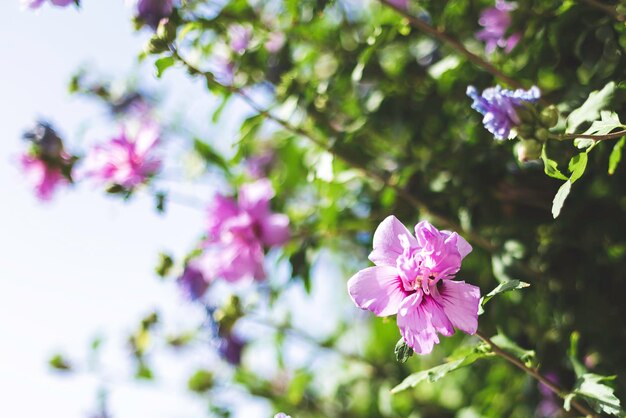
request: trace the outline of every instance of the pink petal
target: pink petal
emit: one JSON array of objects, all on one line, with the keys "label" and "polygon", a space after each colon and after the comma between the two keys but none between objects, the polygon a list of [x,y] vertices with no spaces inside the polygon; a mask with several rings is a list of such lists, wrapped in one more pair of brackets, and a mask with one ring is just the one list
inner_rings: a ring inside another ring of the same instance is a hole
[{"label": "pink petal", "polygon": [[441,305],[445,314],[456,328],[468,334],[473,335],[477,330],[478,309],[480,297],[480,288],[466,283],[462,281],[442,280],[438,288],[438,292],[433,289],[433,296]]},{"label": "pink petal", "polygon": [[369,310],[378,316],[387,316],[396,314],[399,307],[407,295],[403,288],[401,279],[398,277],[397,268],[388,266],[376,266],[363,269],[350,278],[348,282],[348,291],[355,304],[361,308]]},{"label": "pink petal", "polygon": [[270,246],[281,245],[288,241],[290,236],[289,225],[289,218],[283,214],[273,214],[262,220],[261,227],[261,239],[265,245]]},{"label": "pink petal", "polygon": [[432,350],[434,345],[440,342],[436,331],[438,331],[445,335],[451,335],[454,331],[452,325],[436,302],[427,296],[422,296],[422,292],[417,292],[405,298],[398,311],[397,319],[397,323],[403,338],[408,345],[418,354],[429,354]]},{"label": "pink petal", "polygon": [[403,252],[403,248],[398,237],[400,235],[405,235],[410,243],[411,247],[417,246],[417,242],[408,230],[395,216],[391,215],[381,222],[374,234],[373,241],[373,249],[368,258],[375,264],[381,266],[391,266],[395,267],[397,263],[397,259]]},{"label": "pink petal", "polygon": [[267,179],[261,179],[251,183],[246,184],[240,187],[238,200],[240,208],[251,214],[254,218],[263,218],[269,211],[269,201],[274,197],[275,193],[270,181]]}]

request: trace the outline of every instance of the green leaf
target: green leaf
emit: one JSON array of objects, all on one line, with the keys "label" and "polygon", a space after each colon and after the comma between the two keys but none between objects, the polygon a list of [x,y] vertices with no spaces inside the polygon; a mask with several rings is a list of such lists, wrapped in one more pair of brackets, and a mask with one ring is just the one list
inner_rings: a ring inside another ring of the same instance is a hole
[{"label": "green leaf", "polygon": [[575,373],[578,378],[582,376],[587,371],[585,367],[578,359],[578,343],[580,335],[577,331],[573,331],[570,336],[570,346],[567,353],[570,361],[572,364]]},{"label": "green leaf", "polygon": [[214,378],[213,374],[209,371],[205,370],[198,370],[188,379],[188,388],[192,391],[198,393],[205,393],[213,387],[214,382]]},{"label": "green leaf", "polygon": [[569,181],[573,184],[577,180],[584,174],[588,160],[588,155],[585,151],[572,157],[569,163],[568,168],[571,174]]},{"label": "green leaf", "polygon": [[607,106],[613,95],[615,88],[615,83],[610,81],[602,90],[592,92],[584,103],[577,109],[571,112],[566,121],[567,126],[566,133],[573,133],[582,123],[596,120],[600,115],[599,111]]},{"label": "green leaf", "polygon": [[510,280],[500,284],[490,292],[481,299],[480,307],[479,310],[482,311],[482,307],[492,298],[498,294],[511,291],[525,288],[530,286],[530,284],[519,280]]},{"label": "green leaf", "polygon": [[56,370],[63,371],[70,371],[72,367],[71,366],[69,362],[60,354],[55,354],[48,362],[49,366]]},{"label": "green leaf", "polygon": [[501,332],[491,338],[492,341],[501,348],[517,357],[519,359],[528,365],[535,359],[535,351],[522,348],[518,344],[511,340],[505,335]]},{"label": "green leaf", "polygon": [[590,404],[596,412],[614,415],[621,415],[622,411],[620,401],[614,394],[614,389],[602,383],[603,382],[613,380],[616,376],[605,376],[589,373],[585,373],[578,379],[572,392],[565,397],[564,408],[569,411],[571,400],[576,397],[582,398]]},{"label": "green leaf", "polygon": [[168,254],[162,252],[158,254],[159,259],[155,268],[155,272],[159,277],[163,278],[168,275],[170,271],[174,264],[173,258]]},{"label": "green leaf", "polygon": [[609,166],[608,171],[609,175],[613,175],[622,157],[622,149],[626,141],[626,137],[622,137],[614,146],[609,158]]},{"label": "green leaf", "polygon": [[[615,112],[605,111],[601,111],[600,114],[601,119],[594,121],[590,127],[582,134],[591,135],[604,135],[608,134],[614,130],[624,128],[619,119],[619,117]],[[587,148],[593,145],[597,141],[587,138],[576,138],[573,143],[579,148]]]},{"label": "green leaf", "polygon": [[390,391],[394,394],[416,386],[423,381],[435,382],[451,372],[472,364],[480,359],[492,356],[493,354],[479,349],[475,349],[465,356],[450,362],[434,367],[430,369],[411,374]]},{"label": "green leaf", "polygon": [[137,368],[135,375],[136,380],[137,379],[148,380],[152,380],[154,379],[154,375],[152,371],[148,365],[144,362],[140,361]]},{"label": "green leaf", "polygon": [[228,173],[229,169],[228,165],[222,156],[211,146],[207,143],[197,138],[195,138],[193,143],[194,149],[205,161],[206,163],[215,165],[221,168],[224,172]]},{"label": "green leaf", "polygon": [[557,162],[551,159],[547,156],[545,143],[542,150],[541,157],[544,163],[544,170],[547,175],[553,178],[563,180],[567,180],[567,178],[564,174],[559,171]]},{"label": "green leaf", "polygon": [[161,78],[166,69],[167,69],[174,65],[176,61],[175,60],[172,56],[166,56],[160,58],[156,60],[154,64],[156,69],[156,74],[157,78]]},{"label": "green leaf", "polygon": [[559,189],[556,194],[553,201],[552,210],[552,214],[555,219],[559,216],[565,200],[571,191],[571,187],[572,183],[568,179]]},{"label": "green leaf", "polygon": [[396,359],[399,363],[405,363],[414,353],[413,349],[405,342],[403,338],[400,339],[396,344],[394,351]]}]

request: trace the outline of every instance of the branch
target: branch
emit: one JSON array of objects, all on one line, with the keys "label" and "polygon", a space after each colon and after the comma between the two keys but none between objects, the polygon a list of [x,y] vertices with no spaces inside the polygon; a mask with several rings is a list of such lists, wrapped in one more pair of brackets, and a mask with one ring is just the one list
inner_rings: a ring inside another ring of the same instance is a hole
[{"label": "branch", "polygon": [[619,138],[626,135],[626,130],[621,130],[619,131],[603,135],[576,134],[569,134],[559,135],[557,138],[560,140],[566,140],[578,138],[593,139],[591,140],[600,141],[609,140]]},{"label": "branch", "polygon": [[293,133],[308,139],[316,145],[347,164],[364,175],[393,190],[408,203],[416,209],[426,214],[445,228],[461,232],[472,242],[492,254],[497,248],[486,239],[471,231],[467,231],[458,223],[434,211],[424,202],[396,183],[390,181],[391,175],[387,173],[382,173],[369,169],[366,165],[339,152],[325,141],[304,129],[274,115],[268,110],[256,103],[253,98],[240,88],[232,85],[223,85],[218,83],[210,72],[205,72],[197,68],[180,55],[176,48],[172,47],[171,51],[174,57],[186,67],[190,73],[203,76],[209,84],[215,85],[237,95],[247,103],[254,111],[268,119],[273,121],[289,131]]},{"label": "branch", "polygon": [[[550,389],[556,395],[563,399],[568,395],[564,390],[541,374],[537,369],[526,366],[523,362],[500,347],[491,340],[491,339],[480,332],[476,332],[476,335],[483,341],[490,346],[491,350],[497,355],[501,357],[517,367]],[[572,399],[571,405],[580,413],[587,417],[598,417],[595,413],[577,401]]]},{"label": "branch", "polygon": [[617,20],[621,22],[625,21],[626,17],[618,11],[616,7],[612,5],[605,4],[597,0],[578,0],[582,3],[584,3],[591,7],[595,8],[604,12],[608,14]]},{"label": "branch", "polygon": [[478,67],[490,73],[497,78],[516,88],[525,88],[522,84],[516,80],[506,75],[490,63],[479,56],[469,51],[462,43],[445,32],[428,24],[422,20],[411,15],[404,9],[395,4],[389,0],[378,0],[384,5],[395,10],[406,18],[413,27],[435,38],[448,45],[466,58]]}]

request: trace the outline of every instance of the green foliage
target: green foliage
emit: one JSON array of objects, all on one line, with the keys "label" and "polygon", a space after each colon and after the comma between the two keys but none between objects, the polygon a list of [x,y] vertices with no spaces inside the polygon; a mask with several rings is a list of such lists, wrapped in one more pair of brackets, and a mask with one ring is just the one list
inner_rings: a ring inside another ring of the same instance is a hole
[{"label": "green foliage", "polygon": [[573,133],[579,126],[585,122],[590,122],[596,120],[600,115],[600,111],[606,108],[613,96],[616,86],[615,82],[610,82],[599,91],[591,92],[585,102],[578,108],[571,112],[567,119],[567,128],[566,132]]},{"label": "green foliage", "polygon": [[72,369],[70,362],[62,355],[60,354],[56,354],[50,358],[48,362],[49,366],[54,369],[60,371],[71,371]]},{"label": "green foliage", "polygon": [[522,289],[530,286],[530,284],[523,282],[519,280],[509,280],[501,283],[495,288],[490,292],[481,298],[479,309],[479,314],[483,313],[483,307],[490,299],[499,294],[511,291],[516,290]]},{"label": "green foliage", "polygon": [[188,386],[189,390],[200,394],[209,391],[213,387],[214,383],[214,376],[212,372],[207,370],[200,369],[195,372],[188,380]]},{"label": "green foliage", "polygon": [[586,373],[578,378],[572,392],[567,395],[565,399],[564,407],[568,412],[571,408],[571,400],[577,397],[586,400],[589,404],[593,406],[594,410],[599,413],[604,413],[617,416],[623,416],[623,412],[621,408],[620,400],[614,394],[614,389],[603,383],[604,382],[614,380],[615,376],[608,377],[590,373]]}]

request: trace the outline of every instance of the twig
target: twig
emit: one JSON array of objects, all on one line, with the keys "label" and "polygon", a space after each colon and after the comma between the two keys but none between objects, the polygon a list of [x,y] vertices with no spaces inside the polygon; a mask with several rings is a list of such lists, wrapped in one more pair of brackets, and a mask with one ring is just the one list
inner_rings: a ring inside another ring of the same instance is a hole
[{"label": "twig", "polygon": [[614,5],[605,4],[597,0],[578,0],[582,3],[584,3],[591,7],[595,8],[604,12],[608,14],[617,20],[623,22],[626,18],[625,16],[618,11]]},{"label": "twig", "polygon": [[[480,332],[477,332],[476,335],[487,344],[490,346],[492,351],[497,355],[503,358],[540,382],[552,391],[552,392],[564,400],[567,394],[564,390],[541,374],[537,369],[526,366],[524,363],[494,343],[491,339]],[[573,399],[570,404],[580,413],[587,417],[597,417],[596,414],[574,399]]]},{"label": "twig", "polygon": [[576,134],[568,134],[558,135],[558,140],[567,140],[571,139],[580,138],[591,139],[597,141],[602,141],[606,140],[615,139],[626,135],[626,130],[621,130],[619,131],[603,135]]},{"label": "twig", "polygon": [[[288,121],[274,115],[254,101],[246,92],[236,86],[219,84],[219,86],[240,97],[257,113],[274,122],[291,132],[306,138],[335,157],[343,161],[369,178],[373,179],[397,192],[405,201],[418,210],[428,215],[436,222],[444,227],[464,234],[468,240],[489,252],[495,252],[497,248],[483,237],[471,231],[467,231],[458,223],[434,211],[424,202],[399,185],[390,181],[391,176],[387,173],[380,173],[370,169],[366,165],[339,152],[323,140],[302,128],[294,125]],[[202,75],[210,84],[217,83],[212,73],[202,71],[191,64],[179,54],[176,48],[172,47],[171,50],[174,57],[179,61],[193,74]]]},{"label": "twig", "polygon": [[434,27],[414,16],[408,14],[406,10],[389,0],[380,0],[381,3],[388,7],[393,9],[405,17],[413,27],[435,38],[448,45],[455,50],[466,57],[469,61],[515,88],[525,88],[521,83],[505,74],[493,65],[477,55],[468,50],[462,43],[442,30]]}]

